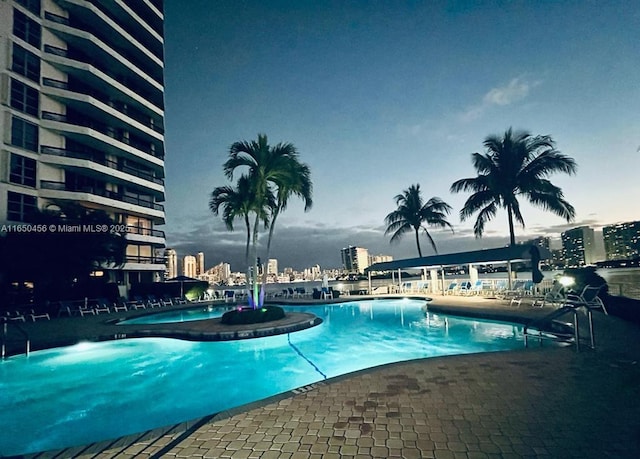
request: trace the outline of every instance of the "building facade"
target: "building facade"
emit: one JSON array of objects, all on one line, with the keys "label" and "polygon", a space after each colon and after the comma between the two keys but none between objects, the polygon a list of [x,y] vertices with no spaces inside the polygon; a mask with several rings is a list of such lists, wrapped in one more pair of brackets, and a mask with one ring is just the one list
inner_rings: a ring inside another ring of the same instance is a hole
[{"label": "building facade", "polygon": [[191,255],[186,255],[183,260],[183,275],[192,278],[196,278],[197,274],[197,260],[195,256]]},{"label": "building facade", "polygon": [[172,249],[167,249],[165,253],[166,261],[166,275],[167,279],[175,278],[179,275],[178,266],[178,258],[176,250]]},{"label": "building facade", "polygon": [[582,226],[561,233],[563,259],[566,267],[580,267],[595,263],[595,233],[593,229],[586,226]]},{"label": "building facade", "polygon": [[196,255],[196,275],[200,275],[204,274],[206,270],[205,267],[204,253],[199,251]]},{"label": "building facade", "polygon": [[341,257],[344,270],[350,273],[358,273],[362,274],[369,265],[369,254],[367,249],[359,247],[349,246],[341,250]]},{"label": "building facade", "polygon": [[110,281],[123,285],[162,280],[165,270],[164,248],[166,235],[157,227],[165,223],[164,202],[164,71],[163,0],[122,1],[6,0],[0,3],[0,154],[0,223],[14,224],[28,222],[30,213],[54,201],[74,201],[88,208],[105,210],[119,225],[126,225],[126,264],[108,271]]},{"label": "building facade", "polygon": [[607,226],[603,227],[603,234],[606,260],[630,260],[640,257],[640,221],[634,221]]},{"label": "building facade", "polygon": [[273,275],[277,276],[278,274],[278,260],[276,259],[268,259],[267,264],[267,274],[269,275]]}]

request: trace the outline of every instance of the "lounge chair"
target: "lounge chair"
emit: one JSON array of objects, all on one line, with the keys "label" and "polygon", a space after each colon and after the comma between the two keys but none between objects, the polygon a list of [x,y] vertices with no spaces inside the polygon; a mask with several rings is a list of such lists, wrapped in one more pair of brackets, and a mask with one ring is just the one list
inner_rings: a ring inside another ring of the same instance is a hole
[{"label": "lounge chair", "polygon": [[458,287],[457,293],[463,295],[465,295],[469,293],[471,287],[471,283],[468,281],[467,281],[460,283],[460,285]]},{"label": "lounge chair", "polygon": [[586,285],[580,294],[576,294],[570,293],[566,295],[565,305],[567,305],[575,308],[580,307],[584,307],[589,311],[601,309],[608,316],[608,312],[602,300],[599,296],[605,285],[605,284],[598,286],[594,286]]},{"label": "lounge chair", "polygon": [[34,323],[37,319],[43,319],[50,320],[50,317],[48,313],[44,312],[36,312],[35,310],[31,309],[29,316]]},{"label": "lounge chair", "polygon": [[22,313],[18,311],[5,311],[5,316],[8,321],[18,321],[25,322],[25,315]]},{"label": "lounge chair", "polygon": [[457,288],[458,285],[457,282],[451,282],[448,287],[444,292],[445,295],[450,295],[454,293]]},{"label": "lounge chair", "polygon": [[94,310],[96,314],[100,314],[100,312],[103,312],[110,313],[110,308],[109,301],[105,298],[98,298],[94,307]]},{"label": "lounge chair", "polygon": [[564,287],[561,283],[556,281],[553,285],[552,289],[540,297],[536,297],[533,302],[532,306],[542,308],[549,304],[553,307],[560,307],[565,302],[566,298]]},{"label": "lounge chair", "polygon": [[235,302],[235,291],[233,290],[226,290],[225,289],[224,294],[225,303],[230,302]]},{"label": "lounge chair", "polygon": [[327,287],[322,287],[322,299],[333,299],[333,290]]}]

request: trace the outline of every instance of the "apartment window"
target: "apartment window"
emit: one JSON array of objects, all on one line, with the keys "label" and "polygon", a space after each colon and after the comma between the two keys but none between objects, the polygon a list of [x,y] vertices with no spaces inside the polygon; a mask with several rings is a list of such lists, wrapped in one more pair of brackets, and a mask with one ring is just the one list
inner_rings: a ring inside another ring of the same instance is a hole
[{"label": "apartment window", "polygon": [[11,107],[26,113],[37,117],[38,115],[39,102],[38,91],[31,87],[24,84],[17,80],[11,79]]},{"label": "apartment window", "polygon": [[37,152],[38,148],[38,126],[15,116],[12,117],[11,138],[11,144],[31,151]]},{"label": "apartment window", "polygon": [[12,70],[17,73],[24,76],[33,81],[39,83],[40,77],[40,60],[36,55],[14,43],[13,45]]},{"label": "apartment window", "polygon": [[40,16],[41,6],[41,0],[17,0],[17,3],[23,6],[27,9],[33,13],[38,16]]},{"label": "apartment window", "polygon": [[10,163],[10,171],[9,182],[32,187],[36,187],[36,160],[12,153]]},{"label": "apartment window", "polygon": [[36,210],[37,206],[36,201],[37,203],[36,197],[8,191],[7,200],[7,219],[11,221],[19,221],[24,222],[29,221]]},{"label": "apartment window", "polygon": [[29,18],[23,13],[15,9],[14,10],[13,34],[17,37],[22,39],[40,50],[41,38],[41,26],[35,21]]}]

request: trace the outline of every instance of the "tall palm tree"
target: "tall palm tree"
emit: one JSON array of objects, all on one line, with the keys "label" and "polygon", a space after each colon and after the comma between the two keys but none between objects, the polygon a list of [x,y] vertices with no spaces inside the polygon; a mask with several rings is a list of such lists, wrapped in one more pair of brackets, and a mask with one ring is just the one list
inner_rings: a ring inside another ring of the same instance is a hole
[{"label": "tall palm tree", "polygon": [[448,226],[453,232],[453,227],[446,219],[452,208],[448,204],[437,197],[432,197],[424,204],[420,190],[420,184],[412,185],[394,198],[398,208],[385,217],[385,223],[388,225],[384,235],[393,233],[390,242],[392,243],[400,240],[404,234],[412,231],[414,232],[419,256],[422,257],[422,253],[419,238],[419,230],[423,229],[433,249],[437,254],[437,249],[434,241],[427,229],[427,225],[443,228]]},{"label": "tall palm tree", "polygon": [[253,202],[253,198],[248,177],[243,174],[238,180],[236,188],[229,186],[223,186],[215,188],[211,195],[209,206],[210,210],[217,216],[222,209],[222,218],[228,231],[234,231],[233,223],[235,219],[242,218],[245,224],[246,232],[245,261],[248,265],[251,230],[249,217],[252,210]]},{"label": "tall palm tree", "polygon": [[[296,196],[302,199],[305,204],[304,210],[307,211],[312,207],[312,184],[310,176],[310,170],[308,166],[298,160],[298,154],[293,145],[289,144],[279,144],[274,148],[285,148],[291,150],[289,159],[286,163],[286,174],[279,177],[274,181],[277,187],[276,197],[277,201],[272,213],[271,220],[269,226],[269,233],[267,242],[266,259],[268,261],[270,254],[271,245],[276,221],[281,212],[285,210],[289,200],[292,196]],[[264,268],[263,279],[263,287],[267,279],[267,270]]]},{"label": "tall palm tree", "polygon": [[452,184],[450,191],[455,193],[463,191],[468,191],[473,193],[466,201],[460,215],[462,222],[478,211],[478,215],[474,227],[475,237],[482,237],[486,223],[496,216],[498,208],[507,209],[511,245],[515,245],[514,219],[524,227],[525,223],[520,210],[519,196],[524,197],[533,205],[549,211],[571,222],[575,217],[575,210],[564,198],[562,190],[550,182],[547,177],[556,172],[575,174],[577,166],[574,160],[555,149],[555,143],[549,135],[532,136],[528,131],[513,131],[510,127],[502,137],[494,135],[486,137],[484,143],[487,153],[472,153],[472,163],[478,173],[477,177],[458,180]]},{"label": "tall palm tree", "polygon": [[[305,211],[312,206],[311,196],[312,190],[309,168],[306,164],[300,163],[297,150],[291,143],[280,143],[271,148],[265,134],[259,134],[257,141],[242,141],[236,142],[230,147],[229,158],[223,166],[226,176],[231,179],[237,169],[245,170],[253,193],[254,209],[270,209],[268,250],[269,252],[275,221],[280,213],[285,209],[289,199],[293,194],[302,197],[305,202]],[[263,211],[255,212],[255,221],[253,225],[253,247],[254,273],[257,273],[257,249],[258,223]],[[255,301],[258,297],[258,286],[254,281],[253,292],[253,300],[255,307],[263,301]]]}]

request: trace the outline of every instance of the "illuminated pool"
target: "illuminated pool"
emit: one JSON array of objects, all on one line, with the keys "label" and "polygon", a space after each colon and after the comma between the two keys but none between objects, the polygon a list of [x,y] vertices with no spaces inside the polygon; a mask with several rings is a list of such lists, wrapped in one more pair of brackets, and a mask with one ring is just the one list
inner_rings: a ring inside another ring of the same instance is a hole
[{"label": "illuminated pool", "polygon": [[184,322],[209,319],[214,318],[220,318],[225,312],[235,307],[230,306],[205,306],[207,307],[191,308],[153,313],[120,321],[118,324],[126,325],[137,324],[147,324],[170,323]]},{"label": "illuminated pool", "polygon": [[321,325],[295,333],[248,340],[217,342],[195,342],[155,338],[133,339],[85,344],[31,353],[29,357],[15,355],[0,364],[0,455],[15,455],[90,443],[173,424],[222,411],[335,376],[387,363],[434,356],[505,350],[523,347],[521,326],[424,312],[425,302],[416,300],[371,300],[339,304],[284,308],[313,313],[325,320]]}]

